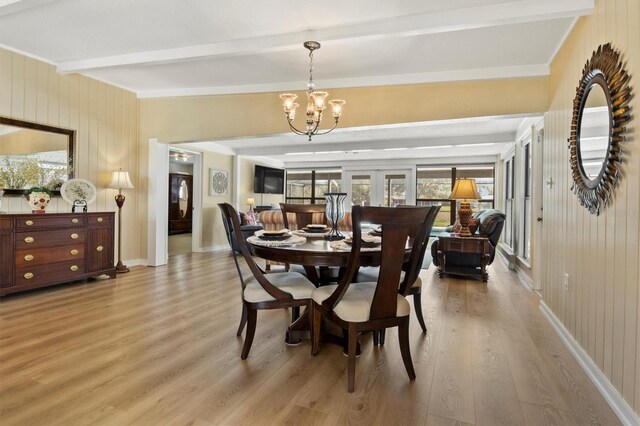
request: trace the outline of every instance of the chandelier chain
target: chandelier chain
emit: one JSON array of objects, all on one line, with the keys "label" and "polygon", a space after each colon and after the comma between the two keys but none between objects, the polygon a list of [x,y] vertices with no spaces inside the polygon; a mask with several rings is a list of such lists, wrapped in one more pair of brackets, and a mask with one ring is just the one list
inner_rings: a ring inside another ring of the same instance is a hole
[{"label": "chandelier chain", "polygon": [[309,90],[311,90],[314,88],[313,77],[313,50],[310,50],[309,55],[310,60],[309,75]]}]

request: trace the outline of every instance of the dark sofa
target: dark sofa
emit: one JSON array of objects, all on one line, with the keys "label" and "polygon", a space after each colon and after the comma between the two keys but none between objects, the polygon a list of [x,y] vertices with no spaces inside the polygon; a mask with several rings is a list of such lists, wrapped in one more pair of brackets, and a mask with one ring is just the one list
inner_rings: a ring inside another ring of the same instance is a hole
[{"label": "dark sofa", "polygon": [[[488,238],[490,242],[490,258],[488,264],[492,263],[494,259],[497,245],[499,241],[501,233],[503,229],[506,215],[497,209],[486,209],[474,213],[472,217],[479,219],[479,224],[477,234]],[[467,267],[475,269],[480,267],[480,255],[476,254],[462,254],[454,253],[447,255],[447,265],[459,267]],[[433,262],[436,266],[440,266],[437,254],[438,250],[438,240],[435,240],[431,247]],[[448,233],[452,231],[452,228],[447,228]]]},{"label": "dark sofa", "polygon": [[[227,236],[227,239],[232,249],[237,253],[241,253],[236,240],[235,232],[231,229],[232,225],[225,220],[223,215],[223,222]],[[241,225],[240,228],[242,234],[245,240],[249,237],[253,235],[256,231],[264,229],[262,225],[258,223],[259,224],[253,225]],[[252,252],[251,248],[252,247],[248,246],[250,252]],[[241,219],[239,216],[239,222]]]}]

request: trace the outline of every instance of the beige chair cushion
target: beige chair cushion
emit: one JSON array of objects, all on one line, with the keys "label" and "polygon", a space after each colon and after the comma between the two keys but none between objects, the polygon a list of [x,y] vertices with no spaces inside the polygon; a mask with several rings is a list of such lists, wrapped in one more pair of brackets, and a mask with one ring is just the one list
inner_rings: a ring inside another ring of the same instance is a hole
[{"label": "beige chair cushion", "polygon": [[[281,273],[266,274],[265,276],[271,284],[283,291],[291,294],[294,299],[303,299],[310,298],[313,291],[316,287],[302,274],[294,272],[283,272]],[[260,285],[254,277],[252,277],[246,280],[246,286],[244,292],[244,300],[251,303],[255,303],[276,300],[265,290]]]},{"label": "beige chair cushion", "polygon": [[[377,282],[379,273],[379,267],[364,267],[359,270],[357,277],[357,282]],[[422,287],[422,281],[419,276],[413,284],[411,288]],[[401,274],[400,283],[404,278],[405,272],[403,270]]]},{"label": "beige chair cushion", "polygon": [[[376,287],[376,282],[366,282],[364,283],[355,283],[350,285],[341,301],[334,307],[334,312],[340,319],[350,322],[363,322],[369,320],[370,311]],[[338,285],[329,285],[320,287],[314,290],[312,294],[312,298],[316,303],[320,304],[330,296],[336,289]],[[400,317],[409,315],[410,311],[410,307],[405,297],[397,294],[397,311],[396,315]]]}]

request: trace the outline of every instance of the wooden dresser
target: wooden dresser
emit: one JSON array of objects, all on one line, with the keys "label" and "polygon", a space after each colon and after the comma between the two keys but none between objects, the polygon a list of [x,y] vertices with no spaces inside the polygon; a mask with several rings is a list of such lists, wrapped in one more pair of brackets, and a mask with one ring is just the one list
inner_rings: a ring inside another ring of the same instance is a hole
[{"label": "wooden dresser", "polygon": [[114,212],[100,212],[98,213],[4,214],[0,215],[0,296],[11,293],[93,277],[105,274],[115,279],[114,254]]}]

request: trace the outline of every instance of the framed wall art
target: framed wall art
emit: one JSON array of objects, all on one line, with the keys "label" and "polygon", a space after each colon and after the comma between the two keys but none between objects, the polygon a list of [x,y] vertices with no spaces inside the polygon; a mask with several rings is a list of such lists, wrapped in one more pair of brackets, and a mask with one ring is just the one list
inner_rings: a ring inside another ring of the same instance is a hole
[{"label": "framed wall art", "polygon": [[229,180],[227,171],[210,168],[209,171],[209,196],[224,196],[228,195],[229,185]]}]

